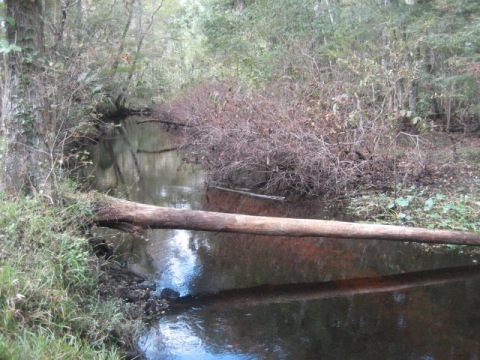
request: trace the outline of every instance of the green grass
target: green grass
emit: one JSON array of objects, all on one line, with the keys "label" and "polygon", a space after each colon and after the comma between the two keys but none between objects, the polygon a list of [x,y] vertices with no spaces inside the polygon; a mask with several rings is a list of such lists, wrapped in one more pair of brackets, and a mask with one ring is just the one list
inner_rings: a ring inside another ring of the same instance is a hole
[{"label": "green grass", "polygon": [[122,315],[122,304],[115,300],[100,300],[97,287],[97,274],[85,239],[80,236],[76,229],[85,221],[86,207],[80,204],[58,207],[48,205],[36,199],[30,198],[13,201],[0,194],[0,359],[117,359],[121,357],[117,346],[129,325]]}]

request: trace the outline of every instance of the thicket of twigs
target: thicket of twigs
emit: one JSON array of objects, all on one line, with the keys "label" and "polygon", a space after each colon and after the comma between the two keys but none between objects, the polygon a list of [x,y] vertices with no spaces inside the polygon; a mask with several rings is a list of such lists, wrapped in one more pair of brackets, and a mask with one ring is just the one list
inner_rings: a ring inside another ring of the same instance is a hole
[{"label": "thicket of twigs", "polygon": [[237,83],[209,83],[197,87],[160,109],[160,115],[173,121],[187,124],[185,146],[187,160],[201,164],[209,176],[210,184],[215,185],[225,184],[259,189],[268,193],[291,191],[302,194],[315,195],[323,194],[338,195],[360,185],[381,187],[393,186],[395,180],[393,144],[399,129],[374,109],[363,103],[357,94],[342,93],[336,84],[302,88],[286,83],[269,87],[262,91],[251,91]]}]

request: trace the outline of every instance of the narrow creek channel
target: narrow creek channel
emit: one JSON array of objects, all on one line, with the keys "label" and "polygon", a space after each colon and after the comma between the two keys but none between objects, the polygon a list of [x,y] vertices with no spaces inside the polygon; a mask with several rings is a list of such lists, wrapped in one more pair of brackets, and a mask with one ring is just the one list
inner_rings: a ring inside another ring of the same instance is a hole
[{"label": "narrow creek channel", "polygon": [[[346,240],[319,238],[300,239],[174,230],[149,230],[141,236],[109,232],[112,241],[119,245],[129,268],[155,282],[159,291],[167,287],[179,292],[187,306],[176,305],[153,324],[140,340],[140,345],[149,359],[458,359],[480,359],[480,270],[475,267],[480,257],[463,249],[437,248],[399,242]],[[263,199],[216,189],[205,190],[203,173],[183,163],[175,151],[161,151],[172,147],[166,127],[155,123],[136,124],[136,117],[125,120],[90,150],[94,164],[89,171],[91,184],[97,190],[143,203],[181,208],[284,217],[330,219],[345,219],[341,211],[317,200],[302,204]],[[186,296],[193,294],[221,292],[219,296],[205,299]],[[465,267],[455,272],[441,269]]]}]

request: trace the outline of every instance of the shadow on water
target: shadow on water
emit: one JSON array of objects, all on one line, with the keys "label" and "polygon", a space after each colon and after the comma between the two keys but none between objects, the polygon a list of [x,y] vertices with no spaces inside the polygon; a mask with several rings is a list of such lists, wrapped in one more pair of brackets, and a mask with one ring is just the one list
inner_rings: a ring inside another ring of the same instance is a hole
[{"label": "shadow on water", "polygon": [[386,292],[396,292],[420,286],[439,285],[460,281],[475,280],[480,279],[480,266],[466,266],[462,267],[447,268],[365,278],[359,278],[311,283],[279,284],[275,285],[269,284],[248,288],[224,290],[217,292],[186,295],[177,299],[171,306],[169,314],[178,314],[190,308],[207,307],[211,310],[230,309],[254,306],[295,302],[347,297],[356,295]]},{"label": "shadow on water", "polygon": [[[108,232],[122,250],[130,268],[156,282],[158,288],[172,288],[180,292],[182,298],[144,334],[140,342],[149,359],[475,359],[480,358],[480,284],[477,267],[472,267],[480,258],[459,248],[438,247],[398,242],[313,238],[294,238],[212,233],[181,230],[150,230],[141,235],[133,235]],[[318,199],[300,203],[262,199],[217,189],[204,190],[204,176],[193,168],[182,163],[176,151],[165,151],[176,146],[159,124],[136,125],[136,118],[129,118],[90,151],[95,164],[89,171],[94,175],[91,185],[102,191],[150,204],[183,208],[268,216],[347,220],[341,209]],[[204,294],[201,298],[190,294]],[[454,267],[458,269],[435,270]]]}]

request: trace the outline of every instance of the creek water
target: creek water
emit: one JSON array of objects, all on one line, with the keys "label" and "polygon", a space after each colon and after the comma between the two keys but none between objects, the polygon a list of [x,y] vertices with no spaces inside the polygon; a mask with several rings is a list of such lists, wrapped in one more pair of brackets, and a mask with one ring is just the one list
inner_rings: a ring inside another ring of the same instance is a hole
[{"label": "creek water", "polygon": [[[130,268],[155,282],[159,291],[167,287],[178,291],[181,296],[202,293],[226,294],[206,301],[191,299],[189,305],[177,310],[174,306],[145,332],[140,340],[140,345],[150,359],[480,359],[480,270],[474,266],[480,257],[463,248],[434,247],[408,243],[386,241],[272,237],[177,230],[150,230],[139,236],[106,231],[119,248]],[[137,118],[127,118],[90,150],[94,164],[88,171],[90,182],[97,190],[143,203],[187,209],[198,209],[270,216],[345,220],[341,210],[319,200],[299,203],[263,199],[217,189],[206,190],[202,172],[183,163],[176,151],[163,151],[172,147],[167,126],[151,123],[137,124]],[[449,277],[450,271],[439,270],[470,266],[458,276]],[[404,279],[394,276],[413,272]]]}]

